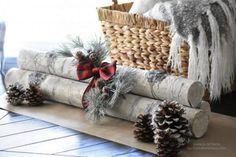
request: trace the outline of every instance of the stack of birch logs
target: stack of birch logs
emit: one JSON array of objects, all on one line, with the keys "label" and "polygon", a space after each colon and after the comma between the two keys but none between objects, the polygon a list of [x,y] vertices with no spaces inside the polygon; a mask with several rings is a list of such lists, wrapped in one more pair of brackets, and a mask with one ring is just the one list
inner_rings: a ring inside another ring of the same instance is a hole
[{"label": "stack of birch logs", "polygon": [[[153,74],[153,72],[139,69],[135,69],[135,79],[136,77],[135,85],[131,92],[125,96],[127,98],[117,102],[113,108],[107,111],[107,115],[131,121],[135,121],[137,116],[142,113],[152,112],[155,107],[154,105],[160,104],[164,100],[173,100],[178,102],[184,106],[186,112],[185,117],[189,120],[193,137],[198,138],[202,137],[206,132],[208,127],[210,108],[209,102],[201,101],[205,91],[203,86],[200,82],[186,79],[178,76],[167,75],[159,77],[157,72]],[[28,85],[29,77],[33,75],[36,71],[38,79],[41,80],[40,87],[46,99],[55,101],[82,108],[82,96],[88,84],[88,80],[82,82],[77,80],[77,75],[75,61],[73,57],[67,57],[56,54],[40,52],[29,50],[23,50],[19,53],[18,62],[19,69],[12,69],[8,71],[5,81],[7,86],[16,82],[18,82],[27,88]],[[119,65],[117,70],[124,68]]]}]

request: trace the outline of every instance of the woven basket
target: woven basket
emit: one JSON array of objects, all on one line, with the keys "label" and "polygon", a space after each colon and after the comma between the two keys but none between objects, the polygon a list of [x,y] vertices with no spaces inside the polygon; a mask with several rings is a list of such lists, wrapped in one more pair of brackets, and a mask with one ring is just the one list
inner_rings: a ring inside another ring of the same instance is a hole
[{"label": "woven basket", "polygon": [[99,19],[102,23],[102,27],[104,35],[110,42],[110,55],[112,60],[116,60],[118,64],[138,68],[149,70],[163,70],[179,76],[187,77],[188,71],[189,46],[185,42],[182,44],[180,52],[182,65],[182,71],[176,71],[170,67],[167,63],[169,52],[171,40],[171,35],[169,29],[169,25],[165,22],[146,18],[142,16],[135,14],[130,14],[128,13],[132,5],[132,3],[117,4],[117,0],[113,0],[113,4],[112,6],[97,8]]}]

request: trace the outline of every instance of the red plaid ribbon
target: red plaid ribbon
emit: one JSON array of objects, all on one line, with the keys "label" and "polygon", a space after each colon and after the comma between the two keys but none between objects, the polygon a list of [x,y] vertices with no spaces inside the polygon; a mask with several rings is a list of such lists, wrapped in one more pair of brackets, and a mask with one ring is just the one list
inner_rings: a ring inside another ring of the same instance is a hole
[{"label": "red plaid ribbon", "polygon": [[86,60],[83,62],[78,64],[77,67],[77,75],[79,80],[84,80],[93,77],[89,84],[85,90],[83,94],[82,100],[82,104],[84,108],[84,109],[88,107],[89,104],[84,100],[85,93],[87,93],[90,89],[95,87],[95,84],[98,78],[103,78],[104,80],[108,80],[115,74],[116,70],[116,62],[111,63],[103,62],[101,65],[101,67],[95,67],[91,60]]}]

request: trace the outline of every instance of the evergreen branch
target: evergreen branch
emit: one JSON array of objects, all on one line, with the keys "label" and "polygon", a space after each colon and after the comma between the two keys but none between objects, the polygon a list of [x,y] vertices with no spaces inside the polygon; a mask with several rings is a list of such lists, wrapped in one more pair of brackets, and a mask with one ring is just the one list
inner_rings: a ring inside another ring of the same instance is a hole
[{"label": "evergreen branch", "polygon": [[68,48],[67,44],[60,44],[58,49],[57,49],[54,51],[60,55],[68,57],[72,57],[71,51],[69,47]]},{"label": "evergreen branch", "polygon": [[83,41],[81,40],[79,36],[74,37],[76,38],[72,38],[70,44],[69,42],[69,47],[72,48],[84,47]]},{"label": "evergreen branch", "polygon": [[114,92],[109,102],[109,107],[112,108],[117,101],[120,96],[122,96],[126,94],[131,91],[134,85],[135,81],[134,76],[135,78],[134,72],[136,72],[132,69],[130,68],[127,68],[123,69],[119,69],[119,70],[113,79],[111,84],[109,84],[110,89],[115,87]]},{"label": "evergreen branch", "polygon": [[89,105],[86,109],[86,115],[88,118],[89,119],[95,121],[95,122],[101,120],[99,119],[102,119],[100,118],[105,116],[106,104],[103,100],[102,95],[100,91],[100,89],[96,88],[91,89],[88,93],[86,93],[85,97],[85,101],[89,103]]},{"label": "evergreen branch", "polygon": [[127,93],[131,91],[134,85],[134,77],[135,77],[134,73],[135,71],[129,68],[124,68],[126,69],[120,69],[112,79],[107,81],[105,86],[109,87],[110,90],[111,88],[111,93],[112,93],[110,97],[106,99],[103,98],[101,90],[97,87],[92,89],[87,93],[86,94],[85,99],[89,104],[88,108],[86,109],[87,113],[87,117],[95,122],[100,120],[101,118],[105,116],[106,110],[109,108],[113,108],[115,104],[118,100],[119,99]]},{"label": "evergreen branch", "polygon": [[61,43],[63,44],[59,45],[59,48],[55,50],[56,52],[57,53],[63,56],[70,57],[74,56],[73,55],[71,52],[72,49],[77,48],[84,47],[84,45],[82,41],[79,36],[75,36],[77,37],[71,39],[71,41],[67,43]]},{"label": "evergreen branch", "polygon": [[102,62],[102,61],[106,59],[108,54],[108,48],[106,43],[105,40],[104,40],[100,37],[95,37],[92,41],[91,39],[88,43],[87,42],[88,48],[91,52],[91,53],[95,54],[97,59],[96,59],[94,64],[96,65],[100,65]]}]

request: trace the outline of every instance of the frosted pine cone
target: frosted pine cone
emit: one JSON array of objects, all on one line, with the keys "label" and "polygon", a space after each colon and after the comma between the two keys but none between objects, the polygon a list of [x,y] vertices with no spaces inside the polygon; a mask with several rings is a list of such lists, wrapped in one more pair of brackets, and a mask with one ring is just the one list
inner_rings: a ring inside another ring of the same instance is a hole
[{"label": "frosted pine cone", "polygon": [[160,157],[175,157],[179,151],[179,149],[180,149],[178,140],[174,137],[172,137],[171,132],[167,131],[161,131],[157,133],[154,136],[155,140],[155,144],[157,144],[157,156]]},{"label": "frosted pine cone", "polygon": [[171,102],[164,101],[159,105],[158,105],[156,109],[152,118],[152,122],[154,133],[154,141],[157,145],[157,154],[160,156],[168,156],[176,154],[181,147],[186,145],[189,141],[189,139],[190,133],[188,120],[183,117],[184,111],[183,107],[178,103],[173,101]]},{"label": "frosted pine cone", "polygon": [[7,102],[13,105],[21,105],[23,101],[23,97],[24,91],[23,86],[18,83],[14,83],[16,84],[9,85],[9,87],[8,87],[6,92],[7,96]]}]

